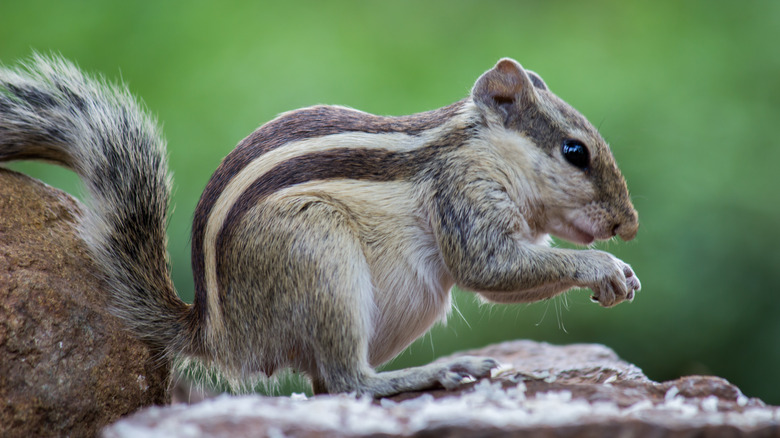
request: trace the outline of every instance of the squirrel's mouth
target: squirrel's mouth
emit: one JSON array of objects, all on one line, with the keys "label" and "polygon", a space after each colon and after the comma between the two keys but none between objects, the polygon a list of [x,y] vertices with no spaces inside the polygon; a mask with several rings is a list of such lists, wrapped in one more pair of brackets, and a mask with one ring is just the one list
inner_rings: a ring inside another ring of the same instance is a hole
[{"label": "squirrel's mouth", "polygon": [[554,230],[550,233],[555,236],[566,240],[576,244],[585,245],[589,245],[595,241],[595,236],[579,228],[572,224],[564,224],[563,229]]},{"label": "squirrel's mouth", "polygon": [[548,232],[554,236],[579,245],[589,245],[595,241],[596,237],[592,234],[576,224],[568,221],[563,220],[561,221],[555,221],[548,224]]},{"label": "squirrel's mouth", "polygon": [[594,242],[595,236],[576,227],[572,227],[574,237],[570,240],[574,243],[585,245],[588,245]]}]

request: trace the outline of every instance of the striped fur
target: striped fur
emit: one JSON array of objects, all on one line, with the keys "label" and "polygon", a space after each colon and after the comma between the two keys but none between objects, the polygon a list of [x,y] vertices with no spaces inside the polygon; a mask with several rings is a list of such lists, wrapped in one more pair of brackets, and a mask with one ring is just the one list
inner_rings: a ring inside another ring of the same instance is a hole
[{"label": "striped fur", "polygon": [[[124,90],[84,77],[64,61],[37,58],[27,72],[2,71],[0,88],[0,160],[35,158],[56,162],[79,171],[94,197],[94,206],[83,224],[83,235],[106,274],[118,312],[138,335],[170,353],[200,358],[239,379],[291,366],[310,375],[316,392],[354,391],[378,396],[435,386],[455,387],[463,375],[485,376],[496,362],[483,358],[467,358],[405,370],[377,373],[372,368],[390,359],[449,313],[449,289],[456,283],[496,302],[526,302],[549,298],[572,287],[590,287],[599,303],[607,307],[632,298],[640,283],[629,266],[602,251],[575,251],[546,247],[548,232],[581,243],[614,237],[633,238],[639,224],[624,181],[605,142],[585,118],[554,95],[540,77],[507,58],[479,78],[469,97],[444,108],[410,116],[384,117],[336,106],[317,106],[283,114],[248,136],[224,159],[205,188],[194,215],[191,245],[196,300],[191,307],[177,299],[169,277],[164,233],[169,193],[163,144],[152,121]],[[574,139],[586,145],[591,158],[586,169],[573,167],[561,153],[561,143]]]},{"label": "striped fur", "polygon": [[[393,134],[397,137],[417,137],[447,120],[462,107],[463,102],[458,102],[447,107],[414,116],[398,117],[381,117],[342,107],[330,106],[317,106],[287,113],[264,125],[240,143],[230,155],[225,158],[208,183],[196,208],[192,234],[192,263],[195,280],[196,297],[202,302],[206,301],[207,290],[216,290],[212,272],[207,272],[205,259],[214,260],[213,249],[208,258],[204,256],[204,244],[207,222],[219,198],[223,200],[211,221],[219,221],[234,200],[225,194],[235,194],[237,189],[228,186],[235,179],[245,181],[255,175],[260,175],[261,171],[253,168],[265,162],[257,159],[269,152],[275,152],[282,145],[299,142],[312,138],[358,133],[371,134]],[[199,307],[198,311],[205,316],[208,308]],[[373,139],[362,144],[370,147],[377,139]],[[292,148],[288,146],[281,153],[288,154]],[[392,138],[388,140],[392,148],[395,143]],[[211,278],[211,284],[207,286],[206,277]],[[214,246],[208,243],[210,250]],[[268,162],[275,162],[271,157]],[[219,324],[218,317],[214,323]],[[315,152],[315,148],[308,151]]]},{"label": "striped fur", "polygon": [[[196,225],[205,222],[205,226],[194,226],[193,231],[193,265],[200,267],[196,271],[196,284],[206,284],[205,290],[216,291],[216,273],[219,262],[218,255],[224,255],[224,241],[228,240],[243,215],[263,198],[276,190],[314,180],[347,179],[362,179],[379,182],[413,178],[443,149],[457,147],[461,139],[451,143],[438,141],[435,130],[428,131],[426,135],[409,135],[396,131],[379,132],[389,118],[378,119],[379,123],[354,126],[339,123],[338,118],[343,118],[347,111],[360,115],[365,113],[335,107],[329,124],[363,131],[346,131],[328,135],[312,135],[312,131],[300,133],[282,148],[267,148],[264,142],[275,141],[276,137],[264,138],[256,133],[251,136],[255,150],[267,151],[248,162],[231,176],[232,169],[227,166],[234,154],[244,154],[240,149],[228,156],[207,185],[206,192],[213,186],[220,184],[224,186],[218,198],[209,203],[205,194],[196,210]],[[215,309],[219,293],[207,294],[196,286],[197,297],[209,296],[209,307]],[[432,124],[445,122],[447,118],[430,118],[432,113],[420,115]],[[318,108],[318,117],[325,117],[329,112]],[[300,114],[290,113],[272,124],[287,117],[300,118]],[[397,129],[405,123],[386,124]],[[219,325],[218,312],[211,321]],[[202,265],[204,279],[197,278]],[[204,242],[203,248],[196,246],[195,242]],[[202,218],[209,210],[208,221]]]}]

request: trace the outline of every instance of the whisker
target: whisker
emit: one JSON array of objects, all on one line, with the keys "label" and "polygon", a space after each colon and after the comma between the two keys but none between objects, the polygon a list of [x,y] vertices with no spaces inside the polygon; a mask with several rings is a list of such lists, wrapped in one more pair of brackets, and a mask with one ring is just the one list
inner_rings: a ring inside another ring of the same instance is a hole
[{"label": "whisker", "polygon": [[452,303],[452,309],[459,315],[461,319],[466,325],[470,330],[472,327],[463,314],[460,309],[457,300],[453,300]]},{"label": "whisker", "polygon": [[545,318],[548,310],[549,310],[550,300],[546,300],[546,303],[545,310],[540,319],[535,325],[537,327],[541,325]]},{"label": "whisker", "polygon": [[561,300],[556,300],[555,309],[556,307],[556,315],[559,329],[568,334],[568,332],[563,321],[562,303]]}]

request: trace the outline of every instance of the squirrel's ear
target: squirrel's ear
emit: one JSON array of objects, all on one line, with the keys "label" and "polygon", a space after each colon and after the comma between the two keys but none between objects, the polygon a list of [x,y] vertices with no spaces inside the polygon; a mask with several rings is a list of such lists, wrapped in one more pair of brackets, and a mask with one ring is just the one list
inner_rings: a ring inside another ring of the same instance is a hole
[{"label": "squirrel's ear", "polygon": [[500,109],[506,112],[509,108],[519,102],[522,105],[533,104],[536,98],[532,76],[536,77],[541,84],[545,83],[537,75],[529,76],[519,63],[509,58],[503,58],[490,70],[484,73],[477,81],[472,90],[472,98],[476,104],[484,109]]},{"label": "squirrel's ear", "polygon": [[530,70],[525,70],[526,74],[528,75],[532,82],[535,88],[543,90],[549,90],[549,89],[543,79],[536,73]]}]

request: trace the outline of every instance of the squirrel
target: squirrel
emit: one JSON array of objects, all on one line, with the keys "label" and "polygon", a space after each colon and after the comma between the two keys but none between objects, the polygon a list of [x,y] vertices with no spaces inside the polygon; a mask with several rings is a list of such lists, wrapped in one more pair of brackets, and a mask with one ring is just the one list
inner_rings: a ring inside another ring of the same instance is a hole
[{"label": "squirrel", "polygon": [[593,300],[606,307],[633,299],[641,284],[630,266],[607,252],[550,247],[550,234],[582,245],[619,236],[624,240],[633,240],[640,225],[625,182],[605,141],[587,119],[551,92],[540,76],[507,57],[479,77],[467,97],[444,108],[407,116],[377,116],[345,107],[320,105],[284,113],[254,131],[224,158],[207,184],[195,210],[192,231],[192,263],[195,286],[194,302],[188,305],[177,296],[171,278],[165,238],[171,183],[167,167],[166,146],[155,120],[124,86],[85,74],[62,57],[35,55],[19,67],[0,67],[0,161],[31,159],[53,162],[75,171],[89,190],[91,206],[80,221],[79,232],[107,283],[113,310],[133,333],[168,357],[195,358],[238,379],[273,375],[276,369],[292,368],[310,377],[315,394],[349,392],[377,397],[434,387],[456,388],[466,376],[485,377],[498,365],[492,358],[468,357],[401,370],[375,371],[448,314],[454,284],[490,302],[515,303],[546,300],[573,288],[591,288]]}]

